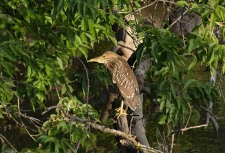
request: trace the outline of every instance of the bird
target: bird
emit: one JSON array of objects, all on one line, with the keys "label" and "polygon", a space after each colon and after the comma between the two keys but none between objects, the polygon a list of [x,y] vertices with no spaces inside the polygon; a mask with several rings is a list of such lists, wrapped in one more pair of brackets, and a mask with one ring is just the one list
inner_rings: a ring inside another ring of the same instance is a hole
[{"label": "bird", "polygon": [[[134,112],[139,105],[140,101],[139,89],[139,85],[137,81],[136,77],[133,71],[130,66],[125,59],[116,53],[111,51],[106,51],[106,52],[101,55],[101,56],[90,59],[88,62],[95,62],[103,64],[109,71],[111,74],[112,78],[112,82],[117,85],[118,88],[122,97],[123,97],[125,104]],[[120,112],[122,112],[123,106],[123,101],[122,99],[120,110]]]}]

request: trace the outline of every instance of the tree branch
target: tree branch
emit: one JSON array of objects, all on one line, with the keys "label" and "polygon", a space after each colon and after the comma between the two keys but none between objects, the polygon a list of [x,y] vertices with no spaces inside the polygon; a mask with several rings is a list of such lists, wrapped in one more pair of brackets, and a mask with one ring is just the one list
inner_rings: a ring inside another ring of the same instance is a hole
[{"label": "tree branch", "polygon": [[100,125],[94,122],[90,121],[74,116],[68,115],[70,114],[66,114],[64,115],[70,119],[70,120],[81,123],[82,124],[88,125],[89,126],[93,128],[94,129],[98,130],[102,132],[111,134],[119,136],[124,138],[130,141],[132,145],[136,147],[138,149],[144,152],[153,153],[163,153],[162,151],[154,149],[155,148],[148,147],[144,145],[141,144],[135,140],[135,136],[127,134],[118,130],[108,128],[102,125]]},{"label": "tree branch", "polygon": [[2,144],[3,144],[5,140],[7,144],[11,146],[14,150],[16,152],[18,152],[16,148],[5,138],[2,134],[0,134],[0,138],[2,142]]},{"label": "tree branch", "polygon": [[183,129],[174,130],[173,132],[182,132],[182,133],[188,130],[193,129],[204,127],[207,127],[209,125],[207,124],[204,124],[196,126],[181,128]]}]

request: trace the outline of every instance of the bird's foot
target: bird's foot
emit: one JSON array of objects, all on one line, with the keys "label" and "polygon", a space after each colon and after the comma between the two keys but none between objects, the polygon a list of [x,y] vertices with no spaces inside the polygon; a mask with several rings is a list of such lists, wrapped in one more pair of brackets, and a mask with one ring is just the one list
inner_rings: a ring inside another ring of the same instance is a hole
[{"label": "bird's foot", "polygon": [[120,116],[125,115],[123,116],[127,115],[126,110],[125,110],[120,107],[121,108],[116,109],[116,115],[115,115],[117,118],[117,120]]},{"label": "bird's foot", "polygon": [[121,106],[120,107],[116,109],[116,115],[114,115],[118,118],[117,119],[122,115],[127,115],[126,110],[123,109],[124,103],[125,102],[121,101]]}]

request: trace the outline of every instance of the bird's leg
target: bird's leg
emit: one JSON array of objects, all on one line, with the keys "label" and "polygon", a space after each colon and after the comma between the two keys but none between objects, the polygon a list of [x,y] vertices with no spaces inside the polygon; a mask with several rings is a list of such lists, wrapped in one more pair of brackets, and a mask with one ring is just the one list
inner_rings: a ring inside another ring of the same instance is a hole
[{"label": "bird's leg", "polygon": [[117,119],[122,115],[127,115],[126,110],[123,109],[124,103],[123,99],[121,102],[121,106],[118,108],[116,110],[117,114],[116,112]]}]

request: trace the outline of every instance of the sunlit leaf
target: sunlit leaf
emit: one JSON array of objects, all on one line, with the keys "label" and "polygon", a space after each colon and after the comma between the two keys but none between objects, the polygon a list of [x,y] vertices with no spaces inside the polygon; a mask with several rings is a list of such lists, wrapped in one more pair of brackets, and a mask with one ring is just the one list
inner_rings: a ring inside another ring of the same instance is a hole
[{"label": "sunlit leaf", "polygon": [[60,94],[64,95],[65,94],[67,90],[65,85],[62,85],[62,93]]},{"label": "sunlit leaf", "polygon": [[58,57],[57,56],[57,60],[59,65],[62,70],[64,69],[62,59]]},{"label": "sunlit leaf", "polygon": [[109,36],[109,38],[114,45],[117,46],[117,40],[113,37]]},{"label": "sunlit leaf", "polygon": [[83,47],[79,47],[79,49],[83,55],[84,55],[87,60],[88,58],[88,50],[87,49]]},{"label": "sunlit leaf", "polygon": [[185,1],[177,1],[176,4],[177,6],[184,7],[190,5]]},{"label": "sunlit leaf", "polygon": [[14,24],[15,23],[10,15],[6,14],[0,14],[0,19],[5,22],[10,24]]},{"label": "sunlit leaf", "polygon": [[64,6],[64,0],[56,0],[54,5],[55,9],[54,7],[55,14],[58,14],[60,11]]},{"label": "sunlit leaf", "polygon": [[5,85],[12,87],[16,87],[13,81],[11,80],[5,80],[4,82],[4,86]]},{"label": "sunlit leaf", "polygon": [[159,124],[164,125],[162,124],[166,124],[166,122],[167,116],[163,115],[162,115],[158,123]]},{"label": "sunlit leaf", "polygon": [[189,88],[189,86],[195,82],[197,82],[196,79],[190,79],[185,82],[183,90],[187,90],[185,89]]}]

